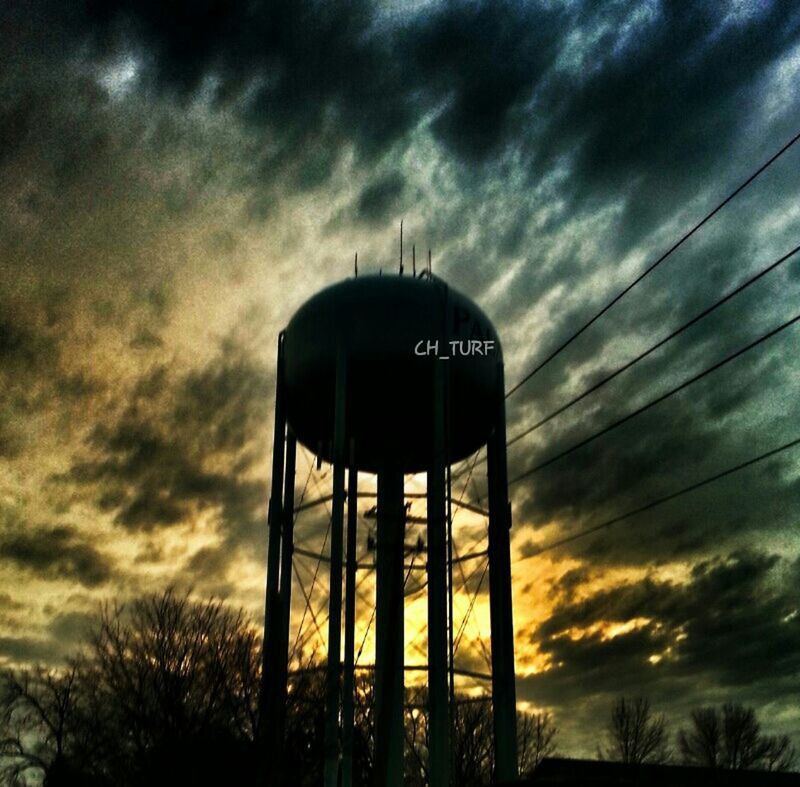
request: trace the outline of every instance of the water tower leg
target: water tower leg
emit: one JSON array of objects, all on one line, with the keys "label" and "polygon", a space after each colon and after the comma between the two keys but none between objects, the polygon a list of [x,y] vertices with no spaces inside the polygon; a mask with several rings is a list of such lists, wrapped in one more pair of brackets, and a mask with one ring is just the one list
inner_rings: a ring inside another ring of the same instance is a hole
[{"label": "water tower leg", "polygon": [[404,729],[404,599],[403,595],[404,575],[404,540],[405,520],[404,497],[404,478],[401,470],[382,470],[378,475],[377,539],[376,638],[375,676],[375,763],[374,782],[377,787],[401,787],[403,779]]},{"label": "water tower leg", "polygon": [[329,624],[327,650],[326,703],[324,787],[338,787],[340,758],[339,720],[340,706],[341,666],[342,580],[343,523],[344,514],[345,432],[346,368],[344,353],[340,351],[337,361],[336,374],[333,455],[333,489],[330,552]]},{"label": "water tower leg", "polygon": [[354,465],[354,452],[351,444],[350,467],[348,472],[346,562],[345,573],[344,664],[342,698],[342,787],[353,787],[353,748],[355,687],[354,674],[355,626],[356,600],[355,596],[356,580],[356,558],[358,495],[358,472]]},{"label": "water tower leg", "polygon": [[427,474],[427,505],[428,641],[429,765],[429,787],[449,787],[449,735],[450,727],[447,658],[448,654],[447,567],[446,533],[445,436],[444,364],[440,364],[435,368],[434,387],[434,426],[432,462]]},{"label": "water tower leg", "polygon": [[274,775],[274,783],[280,785],[287,782],[285,773],[284,750],[287,698],[289,636],[291,612],[294,506],[294,496],[296,457],[296,439],[292,430],[288,426],[286,441],[286,456],[282,513],[283,525],[282,532],[280,586],[279,592],[281,608],[281,632],[280,641],[276,647],[276,668],[279,672],[276,681],[278,690],[275,716],[270,718],[270,734],[275,756],[270,760],[270,769]]},{"label": "water tower leg", "polygon": [[510,538],[511,514],[507,484],[506,441],[503,366],[499,364],[493,429],[487,447],[487,467],[489,482],[489,567],[493,710],[496,777],[498,781],[511,781],[518,777],[516,729],[515,675],[510,556]]},{"label": "water tower leg", "polygon": [[284,338],[282,332],[278,340],[277,373],[271,487],[268,512],[268,536],[264,636],[262,652],[262,670],[259,703],[259,722],[262,757],[259,764],[259,783],[263,785],[267,780],[267,770],[275,754],[275,746],[283,746],[283,741],[277,742],[275,736],[267,736],[267,725],[277,716],[280,697],[279,685],[281,678],[278,661],[281,636],[281,615],[279,591],[279,580],[282,516],[282,502],[286,424],[284,396]]}]

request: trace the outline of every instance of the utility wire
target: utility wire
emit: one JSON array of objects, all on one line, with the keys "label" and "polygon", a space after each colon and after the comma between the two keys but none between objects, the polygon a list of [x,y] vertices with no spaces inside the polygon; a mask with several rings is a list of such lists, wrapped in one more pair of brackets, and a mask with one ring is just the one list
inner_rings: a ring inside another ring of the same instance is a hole
[{"label": "utility wire", "polygon": [[454,655],[456,654],[468,622],[473,610],[478,594],[479,594],[489,567],[488,561],[487,561],[482,573],[479,581],[470,601],[467,613],[462,621],[454,646]]},{"label": "utility wire", "polygon": [[749,467],[789,449],[800,445],[800,437],[775,448],[688,486],[664,496],[650,501],[638,507],[579,532],[554,541],[515,561],[518,563],[595,533],[636,515],[654,508]]},{"label": "utility wire", "polygon": [[[329,537],[332,521],[332,516],[328,521],[321,552],[316,564],[314,572],[310,591],[307,598],[312,598],[322,560],[321,559],[323,553]],[[310,602],[307,602],[298,628],[296,637],[291,652],[293,658],[295,655],[307,614],[310,610],[313,618],[314,613],[310,606]]]},{"label": "utility wire", "polygon": [[588,444],[681,391],[757,346],[800,321],[800,313],[794,317],[700,372],[694,375],[668,391],[598,431],[538,464],[524,471],[509,481],[509,486],[518,482]]},{"label": "utility wire", "polygon": [[[294,512],[293,525],[295,525],[299,516],[302,506],[306,496],[313,471],[313,464],[306,455],[306,460],[308,464],[308,473],[297,505]],[[305,448],[303,450],[305,456]]]},{"label": "utility wire", "polygon": [[[308,593],[307,593],[298,569],[296,561],[292,560],[292,567],[305,601],[306,610],[310,611],[313,623],[318,636],[323,640],[323,635],[318,621],[317,614],[313,609],[311,599]],[[290,657],[293,658],[295,654],[294,649]],[[297,630],[299,634],[301,629]]]},{"label": "utility wire", "polygon": [[770,272],[784,263],[800,251],[800,246],[796,246],[789,252],[773,262],[739,285],[734,289],[635,357],[616,369],[605,377],[534,424],[507,441],[507,447],[509,447],[593,393],[685,331],[755,283]]},{"label": "utility wire", "polygon": [[[323,601],[316,613],[320,616],[324,610],[325,612],[325,616],[321,619],[320,628],[324,627],[328,623],[330,616],[330,609],[327,601]],[[370,574],[365,574],[356,582],[356,591],[358,592]],[[313,632],[309,632],[301,644],[301,652],[310,641],[313,634]],[[361,598],[361,593],[357,595]]]},{"label": "utility wire", "polygon": [[[772,271],[789,260],[800,251],[800,245],[790,251],[765,267],[712,304],[635,357],[628,361],[576,396],[551,412],[507,441],[506,446],[509,447],[533,432],[601,388],[627,370],[703,319],[755,283]],[[464,470],[455,473],[454,478],[458,478]],[[481,458],[478,463],[486,462],[485,458]]]},{"label": "utility wire", "polygon": [[630,283],[615,296],[580,328],[551,352],[505,394],[506,398],[510,397],[592,325],[638,284],[662,263],[749,185],[773,163],[800,139],[800,133],[796,133],[791,139],[726,197],[678,240],[663,253]]}]

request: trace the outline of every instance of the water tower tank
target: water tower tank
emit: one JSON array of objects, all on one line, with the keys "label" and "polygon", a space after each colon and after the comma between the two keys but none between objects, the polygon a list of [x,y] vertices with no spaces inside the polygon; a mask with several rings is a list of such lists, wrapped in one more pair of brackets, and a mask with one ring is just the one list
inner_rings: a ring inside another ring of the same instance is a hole
[{"label": "water tower tank", "polygon": [[300,442],[328,461],[332,460],[332,447],[337,356],[346,360],[346,434],[356,442],[358,469],[374,473],[389,466],[407,473],[427,470],[432,454],[434,365],[448,364],[449,451],[451,463],[467,457],[487,442],[501,354],[500,342],[492,323],[474,302],[436,279],[394,275],[351,278],[320,291],[299,308],[285,330],[286,395],[288,420]]}]

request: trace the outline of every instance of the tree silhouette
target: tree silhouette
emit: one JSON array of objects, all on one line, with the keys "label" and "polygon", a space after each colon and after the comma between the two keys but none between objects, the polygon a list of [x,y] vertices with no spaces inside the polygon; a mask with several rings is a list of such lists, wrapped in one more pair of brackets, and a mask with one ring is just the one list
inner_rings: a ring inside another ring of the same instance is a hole
[{"label": "tree silhouette", "polygon": [[63,778],[68,768],[66,753],[71,743],[70,739],[74,726],[77,668],[71,665],[67,670],[60,672],[39,667],[14,673],[10,671],[4,674],[0,704],[0,774],[7,783],[24,783],[26,775],[31,771],[49,771]]},{"label": "tree silhouette", "polygon": [[598,752],[601,759],[608,759],[630,764],[663,763],[669,761],[671,754],[669,750],[665,719],[662,715],[653,715],[648,698],[641,697],[628,698],[620,697],[613,704],[607,730],[608,743],[605,749]]},{"label": "tree silhouette", "polygon": [[722,705],[721,710],[711,707],[699,708],[692,711],[690,728],[680,730],[678,734],[678,746],[685,763],[706,767],[730,769],[756,769],[782,771],[791,769],[797,755],[787,736],[763,736],[754,709],[737,704]]},{"label": "tree silhouette", "polygon": [[133,602],[130,606],[104,606],[86,652],[63,673],[41,670],[5,674],[4,725],[12,734],[4,737],[5,770],[15,773],[36,768],[44,773],[47,786],[73,784],[156,785],[172,783],[175,777],[201,784],[220,783],[249,774],[252,769],[258,686],[259,639],[242,614],[230,611],[219,602],[197,603],[170,591]]},{"label": "tree silhouette", "polygon": [[[453,723],[452,752],[453,783],[463,787],[482,787],[492,781],[494,774],[493,728],[492,708],[488,697],[457,697]],[[406,712],[406,784],[410,787],[422,787],[427,784],[428,720],[426,707],[427,688],[420,688],[409,691],[409,707]],[[517,738],[520,775],[529,775],[544,757],[552,755],[556,750],[557,728],[550,713],[529,713],[520,711],[517,715]]]},{"label": "tree silhouette", "polygon": [[[157,787],[176,784],[211,785],[255,782],[259,755],[260,725],[271,722],[258,719],[261,638],[243,613],[214,600],[200,602],[170,590],[125,604],[106,604],[101,610],[83,651],[65,668],[6,671],[0,684],[0,773],[3,785],[24,785],[29,777],[44,780],[45,787]],[[283,757],[293,785],[308,787],[321,784],[324,754],[325,669],[312,657],[290,675]],[[457,697],[452,726],[454,782],[463,787],[489,783],[494,770],[491,705],[486,698]],[[353,746],[354,784],[372,784],[374,740],[374,674],[362,671],[355,678],[355,724]],[[406,694],[406,782],[411,787],[427,783],[427,689],[411,687]],[[518,725],[523,767],[529,768],[554,748],[555,728],[549,715],[539,717],[520,714]]]},{"label": "tree silhouette", "polygon": [[517,716],[518,758],[520,774],[524,776],[530,775],[544,758],[552,756],[556,753],[556,738],[558,731],[550,712],[530,713],[519,712]]}]

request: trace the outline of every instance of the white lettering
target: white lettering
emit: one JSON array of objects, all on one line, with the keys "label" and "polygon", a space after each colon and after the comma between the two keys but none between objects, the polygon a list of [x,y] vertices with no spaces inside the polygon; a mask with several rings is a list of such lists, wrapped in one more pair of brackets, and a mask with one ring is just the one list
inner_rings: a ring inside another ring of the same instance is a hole
[{"label": "white lettering", "polygon": [[[438,350],[439,344],[438,340],[421,340],[415,345],[414,352],[418,356],[438,355]],[[423,344],[425,344],[424,349],[421,349]]]}]

